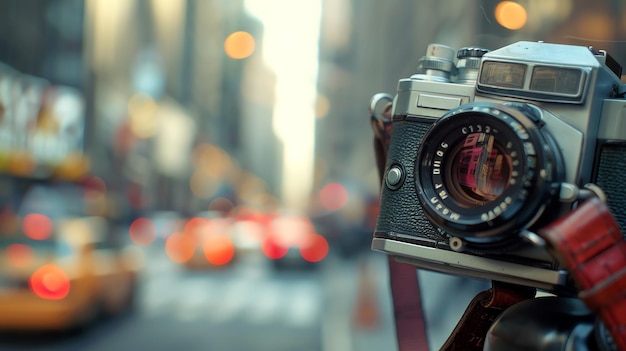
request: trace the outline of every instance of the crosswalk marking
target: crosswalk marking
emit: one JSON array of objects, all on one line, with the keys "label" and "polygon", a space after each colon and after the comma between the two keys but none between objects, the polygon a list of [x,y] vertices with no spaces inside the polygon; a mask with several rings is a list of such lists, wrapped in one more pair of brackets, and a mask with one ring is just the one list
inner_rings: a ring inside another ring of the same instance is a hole
[{"label": "crosswalk marking", "polygon": [[185,281],[180,285],[181,293],[181,298],[175,298],[174,296],[172,302],[175,309],[174,315],[178,320],[185,321],[192,321],[200,319],[210,313],[210,305],[217,295],[217,291],[218,287],[211,281],[191,280],[193,281]]},{"label": "crosswalk marking", "polygon": [[273,280],[257,276],[229,276],[225,275],[215,276],[208,275],[188,276],[174,274],[170,276],[163,276],[153,280],[144,286],[142,305],[142,318],[161,318],[166,315],[182,322],[204,322],[212,324],[233,323],[256,325],[268,325],[281,324],[299,328],[313,326],[319,319],[321,314],[323,292],[320,286],[309,280]]},{"label": "crosswalk marking", "polygon": [[291,299],[286,302],[289,307],[286,316],[287,323],[290,325],[303,327],[310,325],[320,318],[322,306],[322,294],[320,289],[310,282],[303,282],[290,290],[291,294]]},{"label": "crosswalk marking", "polygon": [[250,282],[245,280],[235,280],[226,285],[217,298],[216,298],[211,301],[214,308],[210,312],[208,316],[211,322],[218,323],[227,321],[241,314],[248,303],[248,299],[253,298],[253,291]]},{"label": "crosswalk marking", "polygon": [[271,267],[253,262],[233,266],[224,271],[186,271],[183,267],[168,260],[166,256],[152,253],[153,259],[146,269],[141,291],[140,308],[141,318],[153,319],[168,318],[189,323],[227,324],[272,325],[281,325],[302,328],[313,326],[321,320],[324,291],[321,285],[310,277],[288,274],[284,276],[275,274]]},{"label": "crosswalk marking", "polygon": [[254,294],[252,302],[247,314],[247,320],[253,323],[258,324],[268,323],[277,312],[282,309],[283,298],[280,287],[275,284],[271,284],[257,293]]}]

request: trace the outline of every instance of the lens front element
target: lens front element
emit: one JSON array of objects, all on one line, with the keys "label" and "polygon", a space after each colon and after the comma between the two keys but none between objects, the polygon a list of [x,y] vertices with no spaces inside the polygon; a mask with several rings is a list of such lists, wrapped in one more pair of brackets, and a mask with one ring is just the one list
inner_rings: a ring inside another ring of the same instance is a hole
[{"label": "lens front element", "polygon": [[511,174],[511,158],[500,141],[492,134],[484,132],[469,133],[463,140],[452,157],[452,171],[447,182],[451,191],[451,195],[460,203],[469,206],[481,206],[496,199],[509,185]]}]

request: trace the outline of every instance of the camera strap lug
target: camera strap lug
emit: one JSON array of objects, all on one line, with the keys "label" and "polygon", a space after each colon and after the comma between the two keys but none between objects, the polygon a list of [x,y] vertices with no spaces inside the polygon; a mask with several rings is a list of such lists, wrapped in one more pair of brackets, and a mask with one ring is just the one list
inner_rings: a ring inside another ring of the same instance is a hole
[{"label": "camera strap lug", "polygon": [[391,113],[393,97],[391,95],[384,93],[379,93],[374,95],[371,99],[369,108],[370,120],[376,139],[381,141],[387,146],[391,135],[391,124],[392,118]]},{"label": "camera strap lug", "polygon": [[582,189],[577,186],[573,184],[567,183],[561,183],[559,197],[561,202],[568,203],[572,203],[579,200],[584,200],[588,199],[592,197],[598,197],[601,201],[606,203],[606,196],[604,192],[600,187],[595,184],[589,183],[584,185]]},{"label": "camera strap lug", "polygon": [[524,238],[524,239],[532,244],[532,245],[540,247],[544,247],[546,246],[546,242],[542,237],[535,233],[527,230],[523,230],[520,232],[520,236]]}]

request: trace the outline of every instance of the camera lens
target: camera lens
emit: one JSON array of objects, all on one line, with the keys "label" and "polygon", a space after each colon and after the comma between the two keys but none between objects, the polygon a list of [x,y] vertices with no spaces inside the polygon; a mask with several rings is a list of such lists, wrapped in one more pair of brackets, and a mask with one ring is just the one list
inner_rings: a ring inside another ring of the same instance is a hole
[{"label": "camera lens", "polygon": [[470,103],[450,111],[434,123],[422,139],[416,162],[416,187],[422,207],[428,219],[445,232],[463,238],[471,244],[495,246],[511,242],[523,228],[527,228],[536,221],[557,196],[559,185],[562,180],[562,159],[551,136],[541,129],[540,110],[536,107],[524,104]]}]

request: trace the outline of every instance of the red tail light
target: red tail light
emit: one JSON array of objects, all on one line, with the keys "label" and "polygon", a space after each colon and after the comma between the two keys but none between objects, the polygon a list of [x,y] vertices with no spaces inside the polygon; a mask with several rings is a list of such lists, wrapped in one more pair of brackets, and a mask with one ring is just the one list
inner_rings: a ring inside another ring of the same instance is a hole
[{"label": "red tail light", "polygon": [[280,259],[284,257],[288,252],[288,248],[280,244],[274,237],[270,235],[270,236],[266,237],[262,244],[262,251],[268,258],[273,259]]},{"label": "red tail light", "polygon": [[204,244],[203,249],[206,259],[211,263],[215,265],[224,265],[228,263],[233,259],[234,255],[234,247],[232,242],[230,238],[225,236],[214,236],[207,239]]},{"label": "red tail light", "polygon": [[68,294],[70,290],[70,281],[68,276],[63,270],[56,266],[51,264],[47,264],[36,270],[31,276],[29,280],[29,287],[35,294],[41,298],[51,300],[59,300],[65,298]]},{"label": "red tail light", "polygon": [[318,262],[323,260],[327,255],[329,250],[329,246],[327,241],[322,235],[318,234],[313,234],[309,236],[307,241],[301,245],[300,250],[301,255],[306,261],[313,262]]}]

